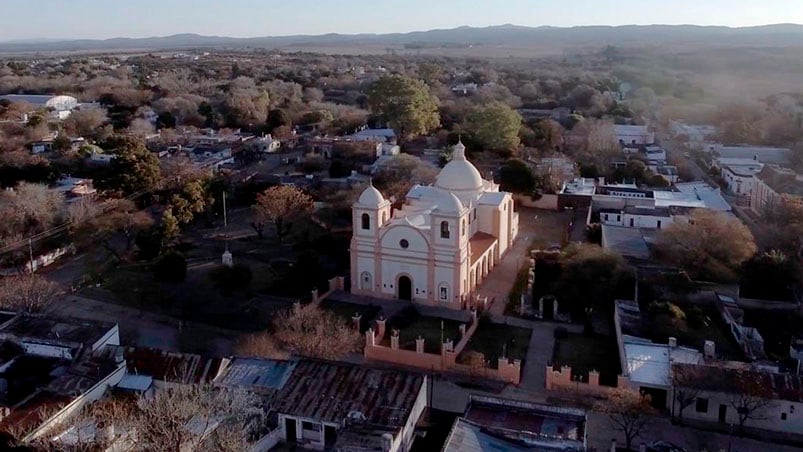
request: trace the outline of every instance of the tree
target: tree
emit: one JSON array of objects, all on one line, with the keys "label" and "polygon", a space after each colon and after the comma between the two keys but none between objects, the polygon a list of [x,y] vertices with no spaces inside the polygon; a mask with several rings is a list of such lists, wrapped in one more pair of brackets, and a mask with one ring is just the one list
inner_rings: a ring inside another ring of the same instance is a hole
[{"label": "tree", "polygon": [[63,291],[59,285],[48,280],[36,274],[26,274],[28,275],[11,276],[0,279],[0,308],[7,309],[19,312],[34,313],[42,312],[62,295]]},{"label": "tree", "polygon": [[282,348],[291,354],[321,359],[336,360],[351,352],[358,350],[361,340],[361,335],[346,321],[332,312],[324,310],[313,304],[303,305],[297,304],[291,309],[280,313],[274,322],[274,329],[273,338]]},{"label": "tree", "polygon": [[4,219],[0,224],[0,237],[9,236],[27,236],[44,231],[59,222],[65,214],[65,201],[62,194],[51,190],[44,184],[36,184],[21,182],[14,189],[0,192],[0,215]]},{"label": "tree", "polygon": [[261,125],[266,121],[270,99],[268,92],[257,87],[253,79],[246,77],[238,77],[229,84],[228,88],[228,92],[223,101],[224,110],[229,124],[233,126],[246,127],[251,128],[255,125]]},{"label": "tree", "polygon": [[374,175],[374,182],[377,188],[384,193],[388,197],[397,200],[402,200],[412,186],[416,184],[427,185],[433,183],[437,176],[437,171],[435,167],[428,163],[414,156],[407,154],[400,154],[385,161]]},{"label": "tree", "polygon": [[683,268],[694,278],[706,278],[721,281],[732,281],[736,279],[736,273],[743,263],[753,256],[757,250],[752,233],[738,218],[706,209],[697,209],[691,215],[688,221],[676,221],[658,235],[656,243],[656,251],[670,262]]},{"label": "tree", "polygon": [[164,240],[168,242],[178,237],[181,233],[179,221],[173,213],[172,208],[168,206],[163,213],[161,225],[162,225],[162,235]]},{"label": "tree", "polygon": [[557,290],[559,299],[568,303],[572,314],[575,318],[588,317],[589,310],[608,306],[614,300],[619,283],[625,275],[625,265],[622,257],[595,244],[571,244],[563,253],[561,257],[561,276],[558,282]]},{"label": "tree", "polygon": [[732,389],[728,398],[729,405],[733,407],[738,416],[739,430],[743,432],[745,424],[748,420],[765,420],[769,418],[766,410],[773,404],[772,399],[773,396],[771,383],[764,378],[757,378],[759,372],[744,370],[736,370],[730,373],[729,380],[729,384]]},{"label": "tree", "polygon": [[671,368],[672,374],[672,383],[674,395],[673,409],[672,414],[674,417],[676,406],[679,421],[682,425],[683,419],[683,414],[686,408],[687,408],[695,403],[700,393],[698,389],[693,386],[694,380],[697,376],[691,372],[684,366],[674,366]]},{"label": "tree", "polygon": [[502,166],[499,173],[501,190],[521,194],[532,194],[535,188],[536,179],[526,162],[518,159],[511,159],[506,161]]},{"label": "tree", "polygon": [[187,266],[186,259],[181,253],[174,251],[169,251],[160,257],[154,266],[154,275],[157,280],[172,282],[181,282],[186,278]]},{"label": "tree", "polygon": [[393,128],[398,132],[399,137],[403,140],[410,137],[424,134],[436,128],[440,125],[438,110],[438,99],[432,95],[424,82],[400,75],[393,75],[380,78],[368,91],[368,103],[372,112],[378,115]]},{"label": "tree", "polygon": [[[109,425],[116,432],[126,432],[125,442],[131,445],[134,450],[177,452],[184,450],[220,450],[225,451],[248,450],[250,436],[263,428],[266,417],[259,398],[254,394],[241,390],[223,389],[205,385],[179,385],[157,392],[153,395],[142,395],[133,400],[120,398],[104,399],[87,406],[83,412],[69,420],[65,427],[71,429],[91,428],[93,432]],[[86,450],[105,449],[109,445],[102,442],[113,439],[94,434],[94,439],[83,445]]]},{"label": "tree", "polygon": [[157,187],[161,179],[160,165],[158,158],[146,148],[142,140],[131,136],[114,135],[104,142],[101,147],[114,154],[114,158],[112,159],[106,176],[98,180],[97,185],[105,190],[127,195],[143,191],[149,191]]},{"label": "tree", "polygon": [[95,137],[98,130],[101,126],[107,123],[109,119],[105,109],[99,108],[89,108],[73,111],[64,121],[64,126],[65,130],[70,136],[87,137]]},{"label": "tree", "polygon": [[253,207],[254,213],[254,220],[252,225],[261,238],[265,224],[272,223],[275,227],[278,240],[281,243],[289,228],[295,220],[311,212],[313,208],[313,201],[311,197],[299,189],[291,186],[280,185],[270,188],[259,194]]},{"label": "tree", "polygon": [[81,207],[71,209],[71,219],[74,231],[80,242],[86,245],[101,243],[119,262],[123,257],[113,245],[121,233],[125,240],[125,252],[130,251],[138,233],[146,230],[152,226],[154,221],[150,213],[144,210],[139,210],[134,202],[126,199],[108,200],[102,204],[86,203],[80,203]]},{"label": "tree", "polygon": [[618,388],[610,392],[607,400],[596,405],[596,411],[606,414],[611,424],[614,429],[623,433],[625,437],[625,445],[627,450],[631,450],[632,443],[645,429],[648,424],[654,411],[650,404],[649,396],[642,395],[635,391],[625,388]]},{"label": "tree", "polygon": [[519,145],[519,131],[522,121],[521,115],[503,102],[495,101],[489,104],[476,107],[468,116],[465,125],[466,129],[471,132],[474,140],[484,149],[498,151],[509,156]]},{"label": "tree", "polygon": [[193,220],[195,215],[204,211],[210,202],[210,200],[207,194],[202,180],[193,180],[185,184],[182,192],[172,195],[170,204],[173,213],[178,221],[183,224],[188,224]]}]

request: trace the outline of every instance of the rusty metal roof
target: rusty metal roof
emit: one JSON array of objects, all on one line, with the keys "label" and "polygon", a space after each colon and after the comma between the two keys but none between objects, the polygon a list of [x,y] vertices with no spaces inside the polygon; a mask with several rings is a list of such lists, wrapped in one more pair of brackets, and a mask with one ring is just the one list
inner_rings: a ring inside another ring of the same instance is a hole
[{"label": "rusty metal roof", "polygon": [[304,360],[299,362],[287,382],[274,399],[273,409],[278,413],[318,420],[324,422],[343,422],[350,414],[359,413],[364,417],[364,423],[369,425],[396,428],[401,428],[410,414],[424,383],[423,375],[411,372],[378,369],[352,364]]},{"label": "rusty metal roof", "polygon": [[199,384],[211,382],[216,376],[220,370],[223,362],[223,358],[209,357],[195,354],[171,352],[152,348],[122,347],[129,374],[147,375],[156,379],[173,383],[190,384]]}]

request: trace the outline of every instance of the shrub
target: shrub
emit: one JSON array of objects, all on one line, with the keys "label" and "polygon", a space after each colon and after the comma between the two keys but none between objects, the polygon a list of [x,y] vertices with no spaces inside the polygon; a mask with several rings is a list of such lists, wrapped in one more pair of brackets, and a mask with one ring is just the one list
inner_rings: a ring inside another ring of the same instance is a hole
[{"label": "shrub", "polygon": [[160,281],[173,282],[179,282],[184,281],[186,277],[187,267],[186,259],[182,254],[176,251],[169,251],[162,255],[155,264],[153,268],[155,278]]}]

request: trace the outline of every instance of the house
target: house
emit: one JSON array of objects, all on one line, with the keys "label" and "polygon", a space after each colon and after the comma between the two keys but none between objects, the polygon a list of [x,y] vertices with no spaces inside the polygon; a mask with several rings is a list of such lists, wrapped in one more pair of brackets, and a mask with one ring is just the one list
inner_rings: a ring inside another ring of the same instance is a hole
[{"label": "house", "polygon": [[378,369],[363,365],[307,360],[274,360],[234,358],[215,380],[215,385],[248,390],[262,397],[276,423],[276,431],[280,440],[303,448],[319,450],[339,450],[405,452],[411,448],[416,424],[427,406],[427,377],[418,373],[394,370]]},{"label": "house", "polygon": [[648,260],[651,256],[650,250],[647,244],[647,240],[642,229],[603,224],[601,228],[601,233],[602,237],[601,242],[602,247],[613,251],[624,257],[639,260]]},{"label": "house", "polygon": [[803,198],[803,175],[799,174],[792,170],[775,165],[766,165],[761,171],[755,174],[755,178],[750,200],[750,207],[752,211],[759,215],[764,215],[770,208],[778,203],[782,195],[787,195],[798,198]]},{"label": "house", "polygon": [[670,409],[672,385],[672,375],[671,366],[676,363],[699,364],[704,361],[703,354],[692,348],[679,346],[676,338],[670,337],[667,344],[657,344],[647,339],[622,334],[622,348],[620,352],[620,358],[623,371],[622,375],[628,378],[630,387],[651,396],[651,403],[658,409]]},{"label": "house", "polygon": [[743,324],[744,318],[744,310],[739,307],[735,299],[729,296],[721,294],[717,294],[717,308],[724,322],[729,329],[734,340],[741,348],[747,358],[752,361],[766,359],[766,354],[764,348],[764,339],[755,327],[748,327]]},{"label": "house", "polygon": [[416,185],[408,192],[401,208],[394,211],[392,204],[373,186],[366,187],[353,207],[353,235],[350,248],[352,293],[420,302],[455,308],[465,308],[470,295],[512,245],[518,233],[518,215],[514,210],[512,194],[500,191],[497,184],[483,179],[476,167],[467,160],[463,143],[454,146],[454,157],[440,172],[433,186]]},{"label": "house", "polygon": [[676,166],[668,165],[657,165],[655,166],[649,166],[649,169],[659,176],[663,178],[668,184],[676,184],[679,180],[679,175]]},{"label": "house", "polygon": [[660,229],[667,226],[673,222],[673,218],[668,207],[659,207],[628,205],[627,204],[621,209],[601,209],[599,212],[601,224],[616,226],[623,226],[631,228],[637,228]]},{"label": "house", "polygon": [[655,141],[654,133],[649,131],[648,126],[638,125],[614,125],[615,133],[616,137],[620,144],[625,145],[631,145],[646,146],[654,143]]},{"label": "house", "polygon": [[[682,391],[695,396],[694,404],[683,411],[683,419],[740,426],[740,416],[744,421],[744,427],[799,435],[803,430],[803,376],[764,371],[743,363],[727,363],[705,364],[673,363],[672,368],[674,391]],[[675,406],[672,411],[677,414],[681,407]]]},{"label": "house", "polygon": [[93,179],[83,179],[66,176],[57,180],[55,186],[52,190],[62,194],[65,198],[68,204],[79,201],[88,197],[93,197],[98,192],[93,186]]},{"label": "house", "polygon": [[0,316],[0,379],[4,384],[0,386],[0,431],[10,426],[24,430],[23,441],[34,440],[46,434],[64,419],[77,412],[84,406],[100,398],[108,388],[117,384],[125,374],[125,363],[122,357],[115,352],[114,346],[119,345],[119,329],[116,324],[24,314],[17,315],[3,312]]},{"label": "house", "polygon": [[663,148],[659,146],[652,145],[650,146],[646,146],[644,152],[649,165],[657,165],[666,163],[667,155],[666,157],[666,152]]},{"label": "house", "polygon": [[706,143],[715,136],[717,130],[715,126],[708,125],[688,124],[678,121],[671,121],[670,126],[670,130],[674,138],[685,140],[687,146],[694,149],[702,149],[705,144]]},{"label": "house", "polygon": [[452,86],[450,90],[455,94],[462,95],[469,95],[475,93],[479,87],[476,83],[463,83]]},{"label": "house", "polygon": [[727,184],[729,191],[737,195],[746,196],[750,196],[753,188],[755,175],[763,169],[764,165],[754,157],[749,159],[739,158],[725,158],[721,157],[714,160],[714,165],[720,169],[720,175]]},{"label": "house", "polygon": [[725,158],[752,159],[765,164],[783,164],[788,163],[792,151],[787,148],[782,148],[759,146],[739,145],[741,146],[726,146],[719,144],[711,144],[704,149],[715,157],[720,158]]},{"label": "house", "polygon": [[396,141],[396,135],[393,129],[386,128],[384,129],[363,129],[350,136],[350,138],[356,141],[377,141],[381,143],[390,143]]},{"label": "house", "polygon": [[480,452],[509,451],[555,451],[578,452],[587,450],[587,416],[584,410],[565,407],[558,407],[502,398],[472,394],[464,414],[456,419],[442,449],[443,452],[462,452],[467,451]]}]

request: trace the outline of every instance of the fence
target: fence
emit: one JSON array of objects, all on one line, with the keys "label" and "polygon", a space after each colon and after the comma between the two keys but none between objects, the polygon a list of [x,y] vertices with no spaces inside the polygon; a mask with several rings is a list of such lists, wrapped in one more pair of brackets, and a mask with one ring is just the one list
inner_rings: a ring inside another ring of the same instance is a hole
[{"label": "fence", "polygon": [[[434,371],[454,371],[470,375],[505,381],[518,385],[520,381],[521,371],[521,361],[504,358],[498,358],[498,368],[494,369],[486,366],[475,366],[456,363],[457,357],[465,348],[479,325],[476,311],[472,311],[471,322],[467,329],[465,324],[460,325],[461,337],[456,346],[451,339],[443,343],[439,354],[425,352],[425,339],[421,337],[416,338],[416,350],[407,350],[399,348],[399,335],[398,331],[391,332],[389,347],[381,344],[385,334],[386,321],[382,319],[376,321],[376,331],[373,327],[366,331],[364,354],[365,358]],[[352,320],[358,329],[361,318],[357,315]]]},{"label": "fence", "polygon": [[545,371],[546,372],[545,379],[547,391],[572,391],[581,394],[595,396],[606,396],[612,391],[618,388],[629,388],[629,382],[628,378],[621,375],[618,376],[616,387],[601,385],[599,381],[599,372],[595,371],[589,371],[588,383],[577,379],[572,379],[571,366],[564,366],[556,371],[551,364],[547,364]]}]

